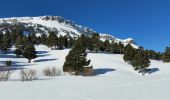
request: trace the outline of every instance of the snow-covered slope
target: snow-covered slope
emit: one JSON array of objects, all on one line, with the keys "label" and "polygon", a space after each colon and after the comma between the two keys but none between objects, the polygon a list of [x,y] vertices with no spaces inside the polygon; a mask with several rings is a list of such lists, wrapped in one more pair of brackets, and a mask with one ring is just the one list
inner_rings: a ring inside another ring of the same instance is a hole
[{"label": "snow-covered slope", "polygon": [[34,28],[38,28],[41,26],[43,26],[39,29],[42,29],[42,31],[48,31],[48,29],[54,31],[58,31],[60,35],[65,35],[78,36],[82,34],[89,35],[90,35],[95,32],[91,29],[86,27],[83,27],[74,23],[73,21],[67,20],[59,16],[40,16],[38,17],[20,17],[4,18],[0,19],[0,23],[18,24],[22,24],[23,23],[27,27],[33,26]]},{"label": "snow-covered slope", "polygon": [[[59,16],[41,16],[37,17],[19,17],[5,18],[1,18],[0,21],[0,30],[4,30],[3,31],[9,28],[11,28],[10,25],[17,25],[25,27],[27,31],[33,31],[39,36],[44,33],[47,34],[48,34],[48,31],[56,31],[57,34],[58,32],[58,35],[68,35],[73,37],[77,37],[81,35],[82,34],[84,34],[88,36],[92,36],[93,33],[97,33],[94,30],[87,27],[84,27],[80,25],[75,24],[73,21],[67,20]],[[135,48],[138,47],[134,41],[134,40],[130,38],[125,40],[117,38],[108,34],[100,34],[101,38],[101,40],[104,40],[109,39],[110,41],[115,40],[117,42],[121,42],[125,45],[129,43],[131,43]]]},{"label": "snow-covered slope", "polygon": [[44,68],[56,66],[57,68],[61,69],[65,59],[65,57],[69,51],[69,49],[63,50],[54,50],[52,51],[45,46],[41,45],[35,47],[38,53],[38,58],[34,59],[33,63],[27,65],[27,60],[24,58],[15,58],[15,55],[11,54],[5,55],[0,53],[0,62],[2,62],[10,59],[15,63],[13,63],[16,67],[23,68],[34,69],[38,70],[39,80],[34,81],[30,82],[21,82],[19,79],[19,71],[15,71],[11,79],[7,82],[0,82],[0,96],[1,100],[169,100],[170,96],[170,91],[169,87],[170,81],[170,63],[165,63],[158,61],[152,61],[150,66],[152,73],[144,76],[138,74],[133,70],[132,66],[128,64],[123,61],[123,55],[111,54],[88,53],[88,58],[91,59],[91,63],[95,70],[95,76],[88,77],[78,76],[60,76],[52,78],[44,77],[42,71]]},{"label": "snow-covered slope", "polygon": [[123,39],[117,38],[111,35],[107,34],[100,34],[100,37],[102,41],[105,41],[106,39],[110,41],[111,43],[114,39],[114,43],[115,42],[119,43],[120,42],[126,46],[127,44],[131,44],[133,47],[137,49],[138,47],[139,49],[139,47],[134,40],[135,39],[130,38],[126,39]]}]

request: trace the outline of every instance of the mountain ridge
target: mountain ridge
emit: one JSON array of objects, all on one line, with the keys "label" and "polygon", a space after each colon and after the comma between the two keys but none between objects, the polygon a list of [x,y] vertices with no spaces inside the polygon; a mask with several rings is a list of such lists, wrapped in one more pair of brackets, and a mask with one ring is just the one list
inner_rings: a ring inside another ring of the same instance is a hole
[{"label": "mountain ridge", "polygon": [[[27,17],[18,17],[4,18],[0,18],[0,30],[4,31],[5,29],[6,31],[6,27],[2,27],[5,26],[16,25],[20,25],[29,29],[27,30],[31,30],[30,29],[35,32],[37,36],[41,36],[41,34],[48,34],[48,31],[55,31],[59,34],[57,35],[68,35],[72,37],[77,37],[83,34],[87,36],[92,36],[93,33],[97,33],[97,31],[93,30],[93,29],[76,24],[75,22],[70,20],[66,20],[66,19],[60,16],[49,16],[45,15],[47,16],[43,16]],[[118,42],[122,42],[124,45],[128,45],[126,44],[131,43],[133,47],[137,48],[136,42],[131,38],[125,39],[120,39],[113,36],[109,34],[107,34],[99,33],[101,37],[101,40],[104,41],[107,39],[110,41],[114,40],[114,41]]]}]

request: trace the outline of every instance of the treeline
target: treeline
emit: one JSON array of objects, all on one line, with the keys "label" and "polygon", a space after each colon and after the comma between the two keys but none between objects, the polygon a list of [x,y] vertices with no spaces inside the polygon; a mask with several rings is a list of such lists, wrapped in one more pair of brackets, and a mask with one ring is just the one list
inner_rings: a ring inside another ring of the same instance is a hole
[{"label": "treeline", "polygon": [[66,58],[66,60],[63,66],[63,71],[66,72],[70,72],[76,74],[74,75],[78,75],[82,73],[89,73],[93,72],[91,71],[93,67],[89,67],[90,62],[91,61],[86,59],[87,54],[86,50],[88,50],[91,52],[101,52],[119,54],[124,54],[123,58],[125,62],[127,62],[133,66],[134,70],[138,71],[140,73],[144,74],[150,71],[151,70],[147,68],[150,66],[150,59],[157,60],[162,60],[165,62],[170,62],[170,48],[166,48],[166,49],[164,53],[157,52],[153,50],[145,50],[143,47],[135,48],[130,44],[124,46],[121,42],[119,43],[112,41],[111,43],[109,40],[105,40],[103,43],[100,39],[100,38],[99,34],[95,33],[94,33],[92,37],[87,37],[83,35],[77,39],[73,48],[69,53]]},{"label": "treeline", "polygon": [[[47,32],[49,33],[48,35],[44,34],[40,34],[42,35],[37,37],[35,33],[31,33],[27,35],[24,35],[23,32],[24,32],[22,29],[18,28],[17,29],[12,31],[7,31],[7,29],[5,34],[4,35],[1,31],[0,36],[0,40],[1,44],[0,45],[0,49],[5,53],[7,53],[7,50],[12,47],[11,46],[15,45],[17,49],[17,51],[15,52],[18,58],[21,54],[21,51],[18,50],[22,49],[23,51],[27,44],[36,45],[43,44],[48,46],[49,48],[54,49],[59,49],[61,50],[65,48],[72,48],[74,45],[76,39],[66,35],[64,36],[58,36],[58,32],[56,30],[55,32],[51,31]],[[110,41],[106,39],[105,41],[101,41],[100,39],[100,35],[98,33],[94,33],[91,37],[84,36],[84,46],[86,46],[87,50],[89,50],[91,52],[101,52],[117,54],[124,54],[127,47],[128,46],[124,46],[121,42],[118,43],[113,40],[114,41]],[[145,54],[150,58],[148,59],[161,60],[162,60],[163,56],[163,53],[157,52],[156,52],[153,50],[144,50]]]}]

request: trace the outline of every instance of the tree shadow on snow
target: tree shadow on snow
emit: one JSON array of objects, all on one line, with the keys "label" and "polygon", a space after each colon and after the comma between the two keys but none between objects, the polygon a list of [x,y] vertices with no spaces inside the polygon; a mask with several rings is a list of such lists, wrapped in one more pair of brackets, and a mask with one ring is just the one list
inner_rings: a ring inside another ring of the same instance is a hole
[{"label": "tree shadow on snow", "polygon": [[0,54],[0,58],[17,58],[16,55],[13,55],[9,54],[11,55],[7,54]]},{"label": "tree shadow on snow", "polygon": [[36,51],[38,55],[39,54],[45,54],[49,52],[47,51]]},{"label": "tree shadow on snow", "polygon": [[49,55],[51,54],[45,54],[41,55],[36,55],[39,57],[51,56]]},{"label": "tree shadow on snow", "polygon": [[98,75],[103,74],[114,71],[117,69],[105,68],[100,68],[98,69],[94,69],[93,76],[97,76]]},{"label": "tree shadow on snow", "polygon": [[0,66],[0,71],[13,70],[18,70],[25,69],[24,66],[30,66],[30,63],[29,65],[25,63],[17,62],[12,61],[12,65],[8,67],[6,67],[5,63],[6,65],[6,61],[0,61],[1,64],[4,64]]},{"label": "tree shadow on snow", "polygon": [[50,61],[59,60],[57,59],[40,59],[38,60],[34,60],[34,62],[43,62]]},{"label": "tree shadow on snow", "polygon": [[158,71],[160,71],[159,68],[149,68],[148,70],[148,74],[152,74]]},{"label": "tree shadow on snow", "polygon": [[36,51],[38,56],[39,57],[43,57],[51,55],[47,53],[49,52],[47,51]]}]

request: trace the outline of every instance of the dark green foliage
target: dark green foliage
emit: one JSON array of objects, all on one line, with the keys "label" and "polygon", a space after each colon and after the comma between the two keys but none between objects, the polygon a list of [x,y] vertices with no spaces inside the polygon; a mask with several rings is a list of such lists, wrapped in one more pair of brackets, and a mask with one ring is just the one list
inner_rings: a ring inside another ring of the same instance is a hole
[{"label": "dark green foliage", "polygon": [[124,55],[123,60],[124,58],[124,61],[129,63],[132,64],[132,65],[134,69],[135,70],[139,72],[142,72],[142,74],[146,73],[146,69],[149,67],[150,63],[150,61],[148,55],[146,54],[144,49],[142,48],[144,47],[139,47],[139,49],[134,49],[129,43],[125,48]]},{"label": "dark green foliage", "polygon": [[145,54],[151,59],[156,60],[161,60],[162,58],[162,53],[154,51],[155,50],[145,50]]},{"label": "dark green foliage", "polygon": [[144,52],[144,50],[140,49],[139,49],[135,55],[134,59],[130,62],[132,62],[132,67],[133,65],[134,70],[138,71],[142,71],[146,70],[149,66],[150,65],[150,61],[148,57]]},{"label": "dark green foliage", "polygon": [[125,47],[124,56],[123,58],[125,62],[127,62],[131,63],[135,56],[135,49],[129,44]]},{"label": "dark green foliage", "polygon": [[22,54],[22,50],[20,49],[17,49],[14,51],[14,55],[15,53],[18,59]]},{"label": "dark green foliage", "polygon": [[45,44],[46,44],[47,39],[47,35],[46,34],[42,34],[40,38],[40,43]]},{"label": "dark green foliage", "polygon": [[119,54],[119,47],[117,43],[112,43],[111,46],[112,44],[111,49],[111,53],[118,54]]},{"label": "dark green foliage", "polygon": [[92,36],[91,41],[91,48],[89,48],[93,51],[94,51],[98,52],[99,48],[100,36],[98,33],[94,33]]},{"label": "dark green foliage", "polygon": [[86,58],[87,54],[86,51],[86,47],[83,45],[85,44],[83,38],[84,40],[84,37],[80,37],[76,42],[73,48],[66,57],[66,60],[63,66],[63,71],[66,72],[71,72],[76,74],[74,75],[79,75],[82,71],[83,73],[83,69],[84,67],[89,65],[90,64],[90,60],[87,60]]},{"label": "dark green foliage", "polygon": [[15,42],[15,46],[16,48],[20,48],[24,43],[23,41],[23,37],[19,36]]},{"label": "dark green foliage", "polygon": [[57,33],[51,32],[49,32],[49,35],[46,40],[46,45],[52,49],[53,49],[54,46],[56,49],[57,43],[58,38],[56,34]]},{"label": "dark green foliage", "polygon": [[26,46],[23,51],[23,57],[24,57],[28,59],[28,63],[31,63],[31,59],[33,59],[37,57],[34,45],[30,44],[26,45]]},{"label": "dark green foliage", "polygon": [[22,31],[16,28],[17,29],[12,29],[11,32],[11,40],[12,44],[15,44],[18,38],[19,37],[23,37]]},{"label": "dark green foliage", "polygon": [[38,39],[35,34],[36,33],[30,33],[27,37],[27,41],[30,43],[35,45],[36,43],[37,45],[38,40],[37,42]]},{"label": "dark green foliage", "polygon": [[124,52],[124,46],[120,41],[118,44],[119,54],[123,54]]},{"label": "dark green foliage", "polygon": [[7,33],[3,36],[2,40],[1,44],[2,42],[1,46],[1,50],[6,54],[8,49],[11,47],[11,41],[9,33]]},{"label": "dark green foliage", "polygon": [[110,45],[111,47],[109,40],[106,39],[104,43],[103,44],[103,50],[107,52],[110,52]]},{"label": "dark green foliage", "polygon": [[6,66],[11,66],[12,65],[12,61],[11,60],[7,60],[9,61],[6,61]]},{"label": "dark green foliage", "polygon": [[113,41],[112,40],[110,47],[110,53],[119,54],[123,54],[124,52],[125,47],[124,46],[121,42],[117,43]]},{"label": "dark green foliage", "polygon": [[75,41],[76,40],[71,37],[69,37],[68,40],[69,41],[68,44],[68,48],[72,48],[74,44]]},{"label": "dark green foliage", "polygon": [[163,55],[163,62],[170,62],[170,47],[167,47]]},{"label": "dark green foliage", "polygon": [[63,48],[64,50],[64,37],[60,35],[58,41],[57,45],[58,49],[62,50]]},{"label": "dark green foliage", "polygon": [[66,35],[65,37],[64,35],[63,40],[65,49],[66,48],[70,47],[69,46],[69,41]]}]

